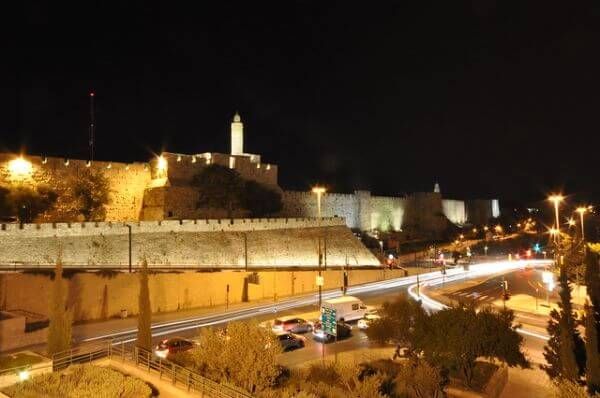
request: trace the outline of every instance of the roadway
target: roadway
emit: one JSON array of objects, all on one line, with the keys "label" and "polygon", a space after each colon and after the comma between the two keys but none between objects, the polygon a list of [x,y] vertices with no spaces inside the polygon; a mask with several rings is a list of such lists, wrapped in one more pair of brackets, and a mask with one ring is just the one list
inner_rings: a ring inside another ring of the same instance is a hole
[{"label": "roadway", "polygon": [[[307,314],[303,316],[308,319],[316,318],[318,314],[317,302],[318,298],[317,293],[289,298],[276,302],[253,305],[238,309],[153,324],[152,331],[155,343],[164,338],[179,336],[191,338],[197,336],[200,328],[212,326],[224,326],[229,322],[238,320],[251,319],[261,322],[273,319],[278,316]],[[469,271],[465,272],[462,267],[448,268],[444,277],[439,270],[412,276],[365,284],[348,288],[348,294],[361,298],[367,305],[379,307],[383,302],[392,300],[400,294],[414,294],[417,283],[425,285],[435,286],[441,283],[458,283],[469,279],[506,272],[520,268],[526,263],[540,266],[544,263],[540,261],[534,262],[504,261],[471,265]],[[286,353],[281,358],[282,364],[293,366],[308,361],[320,358],[322,351],[322,345],[312,340],[311,336],[307,335],[307,343],[305,348]],[[370,342],[363,331],[354,328],[351,338],[326,345],[326,355],[362,348],[377,347],[377,344]],[[122,343],[127,344],[133,342],[136,336],[136,329],[132,328],[102,333],[93,332],[93,327],[87,335],[79,336],[78,344],[110,339],[116,344]],[[323,291],[323,300],[340,296],[340,290]],[[424,305],[432,309],[440,309],[433,301],[422,296]],[[532,336],[532,344],[540,345],[540,339]]]}]

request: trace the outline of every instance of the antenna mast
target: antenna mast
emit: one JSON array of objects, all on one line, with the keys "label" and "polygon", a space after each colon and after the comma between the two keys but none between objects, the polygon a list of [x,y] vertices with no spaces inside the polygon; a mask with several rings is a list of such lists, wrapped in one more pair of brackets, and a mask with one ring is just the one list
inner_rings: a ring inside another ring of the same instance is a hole
[{"label": "antenna mast", "polygon": [[95,93],[92,91],[89,96],[90,96],[90,115],[89,138],[89,161],[92,162],[94,158],[94,154],[95,132],[95,118],[94,99]]}]

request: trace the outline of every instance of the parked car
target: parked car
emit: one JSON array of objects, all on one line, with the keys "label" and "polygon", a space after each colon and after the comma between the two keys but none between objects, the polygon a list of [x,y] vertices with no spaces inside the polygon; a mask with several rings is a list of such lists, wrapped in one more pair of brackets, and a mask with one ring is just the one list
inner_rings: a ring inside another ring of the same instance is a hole
[{"label": "parked car", "polygon": [[273,332],[277,333],[287,331],[294,333],[305,333],[313,331],[313,326],[312,322],[307,321],[301,318],[295,317],[283,317],[275,320],[272,326]]},{"label": "parked car", "polygon": [[154,351],[155,355],[159,357],[164,359],[171,355],[179,352],[183,352],[191,349],[197,344],[190,340],[179,337],[172,338],[163,340],[156,346]]},{"label": "parked car", "polygon": [[277,334],[277,338],[281,345],[284,351],[287,351],[295,349],[303,348],[305,345],[305,339],[301,336],[299,336],[289,332],[282,332]]},{"label": "parked car", "polygon": [[[321,327],[320,321],[315,326],[313,333],[313,339],[322,342],[326,343],[331,342],[336,340],[336,336],[331,335],[325,332]],[[352,330],[352,326],[342,321],[338,321],[336,329],[337,329],[337,339],[340,340],[351,336]]]},{"label": "parked car", "polygon": [[368,329],[369,326],[373,321],[381,318],[378,314],[374,313],[367,313],[364,317],[357,322],[357,328],[363,330]]}]

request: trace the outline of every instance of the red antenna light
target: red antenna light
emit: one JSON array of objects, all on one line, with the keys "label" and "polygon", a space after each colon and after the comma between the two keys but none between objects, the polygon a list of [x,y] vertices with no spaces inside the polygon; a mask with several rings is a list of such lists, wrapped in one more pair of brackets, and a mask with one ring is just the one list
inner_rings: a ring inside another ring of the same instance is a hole
[{"label": "red antenna light", "polygon": [[91,92],[90,95],[92,97],[94,97],[95,93],[93,92]]}]

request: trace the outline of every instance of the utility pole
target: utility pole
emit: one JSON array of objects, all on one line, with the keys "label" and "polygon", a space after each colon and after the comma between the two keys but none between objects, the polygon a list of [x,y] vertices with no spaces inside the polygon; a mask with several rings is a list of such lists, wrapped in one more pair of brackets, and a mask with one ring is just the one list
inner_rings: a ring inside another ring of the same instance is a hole
[{"label": "utility pole", "polygon": [[128,263],[129,273],[133,272],[132,271],[132,226],[129,224],[124,224],[124,226],[128,228]]},{"label": "utility pole", "polygon": [[90,115],[89,138],[89,159],[90,165],[94,158],[95,133],[95,117],[94,100],[95,94],[92,90],[89,95],[90,99]]}]

